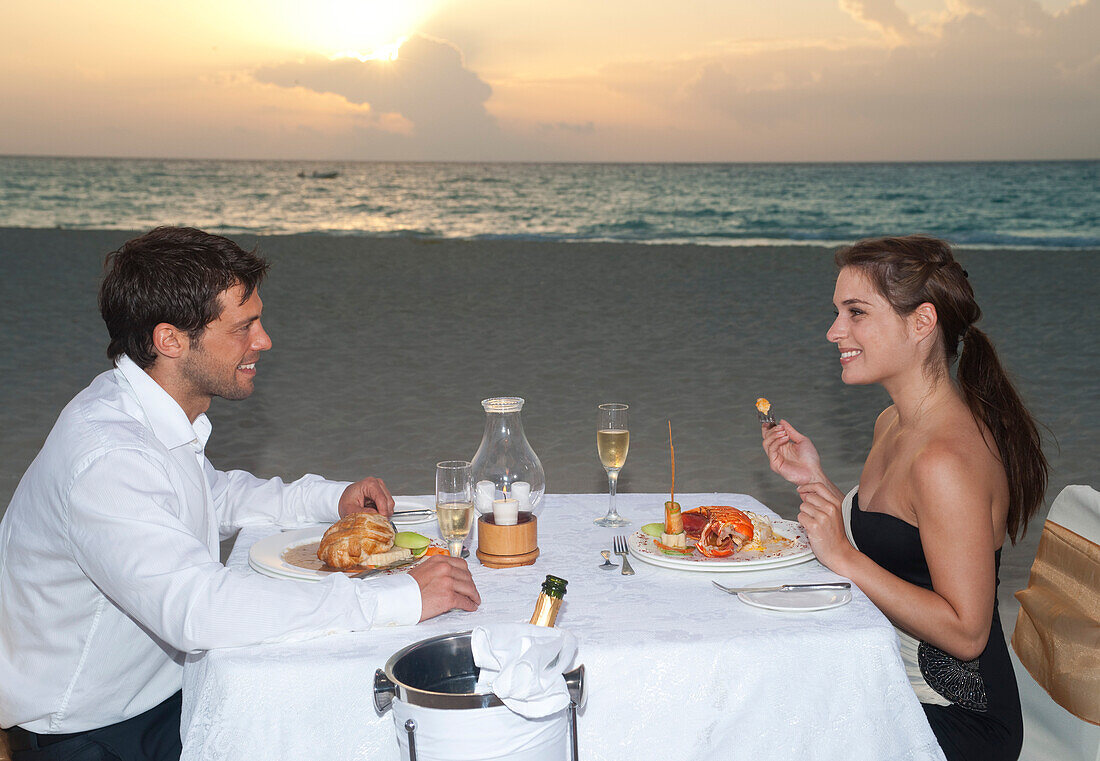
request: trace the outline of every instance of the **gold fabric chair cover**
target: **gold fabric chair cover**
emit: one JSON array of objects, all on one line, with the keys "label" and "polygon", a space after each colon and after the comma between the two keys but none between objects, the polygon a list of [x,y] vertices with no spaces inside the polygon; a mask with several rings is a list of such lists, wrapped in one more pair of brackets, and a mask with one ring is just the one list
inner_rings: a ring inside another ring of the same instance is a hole
[{"label": "gold fabric chair cover", "polygon": [[1049,519],[1045,524],[1027,588],[1016,593],[1020,608],[1011,644],[1023,665],[1039,685],[1061,706],[1078,717],[1093,724],[1100,724],[1100,545]]}]

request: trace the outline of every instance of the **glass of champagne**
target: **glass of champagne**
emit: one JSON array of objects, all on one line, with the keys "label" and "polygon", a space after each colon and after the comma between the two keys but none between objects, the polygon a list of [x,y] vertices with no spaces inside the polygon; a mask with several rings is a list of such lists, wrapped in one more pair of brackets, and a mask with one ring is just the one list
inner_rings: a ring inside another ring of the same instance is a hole
[{"label": "glass of champagne", "polygon": [[448,544],[448,551],[451,556],[461,557],[464,539],[469,535],[472,527],[474,510],[472,472],[471,463],[467,461],[444,461],[436,464],[436,513],[441,536]]},{"label": "glass of champagne", "polygon": [[629,520],[625,519],[616,512],[616,496],[618,475],[626,459],[629,447],[628,405],[617,403],[600,404],[598,408],[597,447],[601,462],[607,473],[609,482],[609,509],[607,515],[594,521],[596,525],[607,527],[619,527],[629,524]]}]

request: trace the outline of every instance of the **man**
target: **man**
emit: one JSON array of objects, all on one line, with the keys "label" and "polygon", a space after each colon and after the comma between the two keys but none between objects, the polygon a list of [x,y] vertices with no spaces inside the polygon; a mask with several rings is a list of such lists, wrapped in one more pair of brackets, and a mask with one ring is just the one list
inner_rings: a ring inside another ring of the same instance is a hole
[{"label": "man", "polygon": [[160,228],[128,242],[109,256],[99,299],[116,368],[100,375],[65,407],[41,450],[21,480],[0,527],[0,725],[8,728],[15,759],[178,759],[183,654],[213,648],[254,644],[295,634],[418,622],[454,608],[474,611],[481,601],[464,560],[434,556],[405,574],[361,582],[336,573],[318,584],[301,584],[228,569],[219,562],[219,541],[246,522],[269,521],[286,524],[335,520],[349,513],[372,510],[391,515],[394,502],[383,481],[373,477],[347,485],[308,475],[292,483],[259,479],[243,471],[217,472],[202,452],[212,429],[205,414],[213,397],[240,400],[252,394],[259,358],[272,344],[262,325],[259,286],[268,264],[225,238],[188,228]]}]

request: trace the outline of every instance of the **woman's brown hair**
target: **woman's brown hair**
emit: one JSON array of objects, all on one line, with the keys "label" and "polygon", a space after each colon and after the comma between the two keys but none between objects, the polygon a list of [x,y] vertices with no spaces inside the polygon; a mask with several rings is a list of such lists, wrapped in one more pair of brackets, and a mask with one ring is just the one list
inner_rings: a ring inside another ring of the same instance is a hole
[{"label": "woman's brown hair", "polygon": [[[935,306],[947,368],[958,358],[957,380],[971,413],[990,431],[1007,475],[1010,493],[1006,528],[1014,545],[1044,500],[1049,468],[1042,450],[1037,426],[1000,362],[990,339],[974,325],[982,317],[966,272],[955,259],[948,243],[928,236],[912,235],[863,240],[838,250],[834,258],[838,267],[853,266],[866,275],[899,316],[908,316],[923,302]],[[930,370],[939,369],[938,354],[929,355]]]}]

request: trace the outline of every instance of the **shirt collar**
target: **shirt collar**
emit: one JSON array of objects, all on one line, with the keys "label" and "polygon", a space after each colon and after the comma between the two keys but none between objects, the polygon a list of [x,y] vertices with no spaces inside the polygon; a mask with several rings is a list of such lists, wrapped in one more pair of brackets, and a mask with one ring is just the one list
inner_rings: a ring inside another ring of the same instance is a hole
[{"label": "shirt collar", "polygon": [[204,449],[213,428],[204,413],[199,413],[193,425],[188,419],[184,411],[172,396],[130,358],[124,354],[116,362],[117,370],[123,375],[146,414],[151,428],[158,439],[170,449],[190,444],[199,452]]}]

